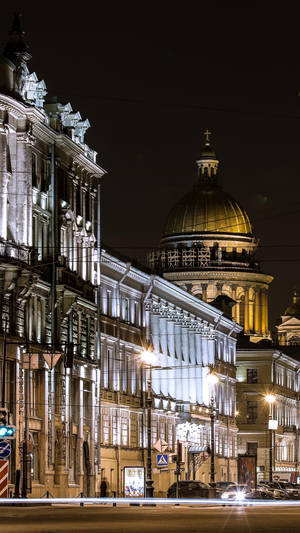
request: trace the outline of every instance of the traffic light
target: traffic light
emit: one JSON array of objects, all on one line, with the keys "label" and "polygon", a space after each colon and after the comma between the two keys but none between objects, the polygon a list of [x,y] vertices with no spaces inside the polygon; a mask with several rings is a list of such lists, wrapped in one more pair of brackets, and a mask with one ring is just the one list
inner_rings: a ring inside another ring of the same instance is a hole
[{"label": "traffic light", "polygon": [[14,425],[9,424],[8,415],[8,410],[4,408],[0,408],[0,439],[15,439],[15,433],[16,429]]}]

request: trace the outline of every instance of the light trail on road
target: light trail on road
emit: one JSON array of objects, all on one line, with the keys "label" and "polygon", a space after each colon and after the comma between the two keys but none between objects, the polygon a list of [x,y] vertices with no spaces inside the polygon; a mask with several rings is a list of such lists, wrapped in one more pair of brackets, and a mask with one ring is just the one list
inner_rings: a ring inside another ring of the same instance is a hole
[{"label": "light trail on road", "polygon": [[300,507],[300,500],[270,500],[266,501],[260,500],[235,500],[213,499],[206,499],[166,498],[2,498],[0,501],[0,505],[25,504],[62,504],[121,504],[125,505],[136,504],[149,506],[158,505],[165,505],[170,506],[179,505],[216,506],[237,506],[242,507],[246,506],[273,507]]}]

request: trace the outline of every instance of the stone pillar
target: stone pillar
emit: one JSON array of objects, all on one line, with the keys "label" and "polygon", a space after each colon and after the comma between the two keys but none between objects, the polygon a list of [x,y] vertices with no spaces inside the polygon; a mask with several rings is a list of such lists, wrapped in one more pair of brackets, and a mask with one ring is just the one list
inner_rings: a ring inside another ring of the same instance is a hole
[{"label": "stone pillar", "polygon": [[196,401],[196,353],[195,336],[195,332],[192,328],[188,330],[189,346],[189,359],[190,363],[189,370],[189,389],[190,401],[193,403],[197,402]]},{"label": "stone pillar", "polygon": [[208,340],[206,336],[202,336],[201,338],[202,350],[202,355],[203,365],[206,366],[209,364],[209,360],[208,345]]},{"label": "stone pillar", "polygon": [[[149,340],[151,339],[153,343],[153,348],[156,353],[161,353],[160,344],[160,332],[159,315],[150,312]],[[155,380],[153,379],[152,383],[152,387],[156,394],[161,394],[161,374],[166,371],[157,371],[152,374],[155,375]]]},{"label": "stone pillar", "polygon": [[217,296],[221,295],[222,293],[223,284],[222,283],[218,283],[216,284],[217,292]]},{"label": "stone pillar", "polygon": [[182,361],[182,351],[181,332],[181,328],[180,323],[175,323],[174,331],[175,335],[175,348],[176,354],[175,363],[176,367],[175,371],[176,385],[176,398],[180,400],[184,399],[183,398],[182,389],[182,375],[181,371]]},{"label": "stone pillar", "polygon": [[245,322],[244,327],[245,333],[248,333],[249,331],[249,291],[247,288],[245,291]]},{"label": "stone pillar", "polygon": [[188,332],[188,328],[186,327],[182,327],[182,351],[183,357],[182,366],[183,364],[182,373],[182,384],[183,400],[185,401],[189,401],[189,373],[188,369],[189,361],[189,355]]},{"label": "stone pillar", "polygon": [[[232,317],[237,323],[238,321],[238,317],[237,319],[238,311],[238,304],[237,304],[233,306],[232,311]],[[236,293],[236,289],[237,289],[235,285],[233,285],[231,286],[232,294],[232,299],[236,301],[237,301]]]},{"label": "stone pillar", "polygon": [[202,292],[202,300],[206,302],[207,300],[207,288],[208,284],[207,283],[203,283],[201,284]]},{"label": "stone pillar", "polygon": [[[159,331],[160,343],[162,354],[160,359],[163,364],[162,366],[168,366],[168,359],[167,355],[168,351],[167,340],[167,322],[165,317],[159,316]],[[166,371],[162,371],[161,380],[161,391],[166,397],[168,394],[168,381]]]},{"label": "stone pillar", "polygon": [[32,246],[32,225],[31,221],[32,217],[32,166],[31,162],[32,142],[31,136],[26,132],[18,132],[16,138],[17,142],[16,149],[16,155],[15,166],[16,174],[14,178],[16,186],[16,201],[15,199],[16,210],[10,213],[10,217],[14,220],[14,224],[16,227],[16,233],[15,237],[16,241],[28,246]]},{"label": "stone pillar", "polygon": [[171,397],[175,398],[176,394],[176,371],[174,367],[176,363],[175,356],[175,325],[173,320],[167,320],[167,327],[168,335],[167,334],[168,341],[168,346],[169,358],[168,365],[174,368],[162,372],[166,373],[167,371],[168,381],[168,392]]},{"label": "stone pillar", "polygon": [[261,302],[261,301],[259,289],[256,289],[255,295],[254,312],[254,330],[256,334],[260,334],[261,332],[260,310]]},{"label": "stone pillar", "polygon": [[254,328],[254,300],[250,298],[249,299],[249,331],[252,332],[253,332]]},{"label": "stone pillar", "polygon": [[203,363],[202,354],[202,348],[201,337],[199,332],[195,332],[195,348],[196,364],[198,365],[196,368],[196,399],[199,404],[203,404],[203,393],[202,370],[202,361]]},{"label": "stone pillar", "polygon": [[261,293],[261,320],[262,330],[262,334],[265,335],[268,333],[268,314],[267,295],[266,290],[262,290]]},{"label": "stone pillar", "polygon": [[216,346],[215,339],[213,338],[208,337],[207,345],[208,349],[208,360],[210,365],[214,365],[215,364],[216,356]]},{"label": "stone pillar", "polygon": [[3,122],[0,126],[0,235],[3,239],[7,240],[7,204],[8,196],[7,198],[8,188],[7,189],[9,177],[7,171],[7,129]]}]

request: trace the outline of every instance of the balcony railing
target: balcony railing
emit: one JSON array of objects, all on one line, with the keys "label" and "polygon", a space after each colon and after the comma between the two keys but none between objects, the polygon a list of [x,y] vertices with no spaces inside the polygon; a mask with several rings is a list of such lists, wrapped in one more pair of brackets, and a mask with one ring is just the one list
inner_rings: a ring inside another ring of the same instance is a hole
[{"label": "balcony railing", "polygon": [[190,247],[166,248],[151,252],[148,256],[148,263],[151,269],[155,271],[189,270],[196,269],[204,270],[213,268],[214,270],[219,269],[253,270],[259,272],[259,267],[258,263],[254,261],[253,255],[249,254],[244,251],[238,254],[236,251],[230,252],[218,250],[202,246],[196,247]]},{"label": "balcony railing", "polygon": [[6,241],[0,238],[0,257],[6,258],[15,261],[19,261],[27,264],[28,265],[33,265],[37,263],[38,255],[36,249],[22,245],[16,244],[11,241]]}]

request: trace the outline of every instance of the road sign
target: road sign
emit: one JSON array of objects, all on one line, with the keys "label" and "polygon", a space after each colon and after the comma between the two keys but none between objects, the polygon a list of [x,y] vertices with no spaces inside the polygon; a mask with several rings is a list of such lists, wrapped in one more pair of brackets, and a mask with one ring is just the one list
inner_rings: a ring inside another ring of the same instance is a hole
[{"label": "road sign", "polygon": [[4,460],[0,460],[0,498],[7,498],[8,496],[8,461]]},{"label": "road sign", "polygon": [[24,353],[23,356],[23,369],[28,370],[38,370],[39,366],[39,354],[28,353]]},{"label": "road sign", "polygon": [[46,363],[50,370],[52,370],[53,369],[60,358],[61,357],[61,353],[44,353],[43,356]]},{"label": "road sign", "polygon": [[168,447],[168,443],[162,439],[160,439],[155,443],[154,447],[156,450],[162,454]]},{"label": "road sign", "polygon": [[158,454],[157,457],[157,466],[161,466],[160,467],[164,466],[168,466],[168,455],[166,454]]},{"label": "road sign", "polygon": [[11,447],[10,442],[3,440],[1,440],[0,443],[0,459],[5,459],[10,456],[11,451]]},{"label": "road sign", "polygon": [[16,430],[15,426],[11,425],[0,425],[0,439],[10,439],[8,440],[14,439],[16,438],[15,434]]}]

